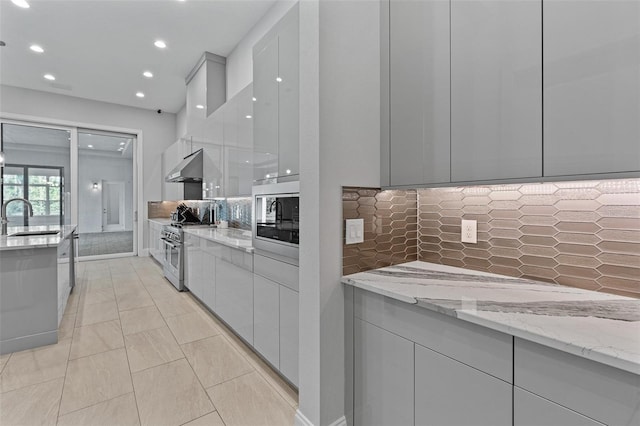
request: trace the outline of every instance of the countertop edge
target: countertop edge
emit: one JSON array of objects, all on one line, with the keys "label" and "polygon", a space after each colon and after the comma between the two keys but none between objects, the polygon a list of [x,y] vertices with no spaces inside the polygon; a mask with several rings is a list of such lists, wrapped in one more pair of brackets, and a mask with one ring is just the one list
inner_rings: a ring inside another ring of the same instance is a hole
[{"label": "countertop edge", "polygon": [[213,242],[234,249],[242,251],[248,253],[253,253],[254,249],[253,247],[243,247],[235,245],[231,243],[215,239],[204,235],[200,235],[194,230],[187,229],[183,229],[183,232],[198,238]]},{"label": "countertop edge", "polygon": [[29,238],[34,239],[36,238],[45,239],[45,242],[31,243],[24,243],[24,245],[16,246],[6,246],[5,243],[7,236],[2,236],[3,241],[0,241],[0,251],[10,251],[36,249],[56,248],[77,229],[77,225],[61,225],[60,235],[40,236],[10,237],[11,238]]}]

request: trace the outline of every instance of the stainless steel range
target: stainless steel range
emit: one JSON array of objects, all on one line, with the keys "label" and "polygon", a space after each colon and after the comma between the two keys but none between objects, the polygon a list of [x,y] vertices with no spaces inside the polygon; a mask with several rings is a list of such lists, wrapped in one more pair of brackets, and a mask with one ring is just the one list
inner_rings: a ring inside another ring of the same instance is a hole
[{"label": "stainless steel range", "polygon": [[164,225],[162,232],[162,238],[164,246],[164,263],[163,272],[165,277],[175,286],[178,291],[184,291],[184,260],[183,245],[184,241],[183,232],[179,224]]}]

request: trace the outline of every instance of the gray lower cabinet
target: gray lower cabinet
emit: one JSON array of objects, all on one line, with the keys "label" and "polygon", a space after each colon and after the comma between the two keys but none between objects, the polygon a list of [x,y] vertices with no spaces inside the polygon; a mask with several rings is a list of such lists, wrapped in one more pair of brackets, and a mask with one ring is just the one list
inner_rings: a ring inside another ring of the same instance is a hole
[{"label": "gray lower cabinet", "polygon": [[279,311],[279,284],[255,274],[254,276],[254,347],[259,352],[274,366],[278,368],[280,364],[280,347],[279,328],[280,324]]},{"label": "gray lower cabinet", "polygon": [[203,291],[201,300],[208,306],[213,308],[215,306],[216,284],[215,277],[216,279],[216,258],[214,252],[216,248],[214,243],[209,243],[204,239],[202,250],[202,269]]},{"label": "gray lower cabinet", "polygon": [[562,406],[519,388],[515,386],[513,398],[514,411],[513,426],[520,426],[594,426],[603,425],[603,423],[598,422],[566,408]]},{"label": "gray lower cabinet", "polygon": [[299,295],[297,291],[292,290],[284,285],[280,285],[279,290],[279,360],[279,367],[282,374],[292,383],[298,387],[299,369]]},{"label": "gray lower cabinet", "polygon": [[636,171],[640,170],[640,2],[624,0],[590,1],[544,0],[543,30],[544,58],[544,176],[554,176]]},{"label": "gray lower cabinet", "polygon": [[354,330],[354,352],[356,361],[354,367],[354,424],[358,426],[385,426],[392,425],[401,426],[414,424],[414,343],[355,317]]},{"label": "gray lower cabinet", "polygon": [[197,237],[187,234],[185,234],[185,239],[184,243],[185,257],[186,266],[184,270],[184,279],[185,285],[194,296],[203,301],[204,295],[204,279],[202,271],[203,259],[201,246],[201,239]]},{"label": "gray lower cabinet", "polygon": [[449,0],[409,1],[390,1],[389,9],[390,35],[389,43],[390,67],[390,135],[390,185],[403,185],[450,182],[450,51]]},{"label": "gray lower cabinet", "polygon": [[512,403],[511,399],[512,385],[436,352],[416,344],[415,349],[415,425],[447,425],[456,426],[461,425],[488,426],[511,425],[512,419]]},{"label": "gray lower cabinet", "polygon": [[485,0],[451,0],[451,182],[534,177],[542,177],[542,62],[541,23],[542,4],[541,0],[507,1]]},{"label": "gray lower cabinet", "polygon": [[221,258],[216,258],[215,274],[216,278],[215,312],[226,322],[246,341],[253,345],[253,273]]}]

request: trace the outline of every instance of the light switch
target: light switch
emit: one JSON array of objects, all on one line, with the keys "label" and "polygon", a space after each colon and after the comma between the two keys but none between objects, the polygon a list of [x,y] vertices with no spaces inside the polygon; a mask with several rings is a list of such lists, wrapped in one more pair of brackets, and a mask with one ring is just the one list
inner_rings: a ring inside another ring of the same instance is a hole
[{"label": "light switch", "polygon": [[345,224],[346,232],[346,244],[355,244],[364,242],[364,219],[347,219]]}]

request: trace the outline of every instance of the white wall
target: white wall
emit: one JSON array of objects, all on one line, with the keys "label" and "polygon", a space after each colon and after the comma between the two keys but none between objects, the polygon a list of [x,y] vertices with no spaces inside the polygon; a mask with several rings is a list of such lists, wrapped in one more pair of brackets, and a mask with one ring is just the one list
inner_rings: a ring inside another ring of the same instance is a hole
[{"label": "white wall", "polygon": [[340,282],[342,263],[342,186],[380,186],[380,84],[379,1],[340,1],[306,0],[300,2],[300,113],[301,214],[304,219],[301,225],[300,275],[300,383],[299,412],[316,426],[331,424],[346,414],[345,399],[345,341],[344,288]]},{"label": "white wall", "polygon": [[[102,180],[111,181],[122,181],[125,185],[125,202],[124,206],[125,214],[125,231],[133,231],[133,170],[131,158],[117,158],[100,155],[88,155],[86,151],[82,151],[79,156],[78,175],[79,208],[78,225],[78,232],[85,233],[102,232]],[[93,188],[93,182],[98,183],[98,189]]]},{"label": "white wall", "polygon": [[253,81],[253,64],[252,60],[253,50],[253,46],[257,42],[280,20],[292,6],[296,4],[298,0],[278,0],[236,46],[232,52],[227,57],[226,67],[227,83],[227,99],[231,98]]},{"label": "white wall", "polygon": [[146,201],[161,199],[161,153],[175,140],[176,130],[176,115],[171,113],[158,114],[154,111],[45,92],[0,85],[0,114],[19,114],[47,119],[62,120],[86,125],[105,126],[142,130],[144,140],[143,170],[139,178],[142,178],[144,209],[138,215],[141,231],[144,227],[143,241],[146,248],[148,231],[146,227]]}]

